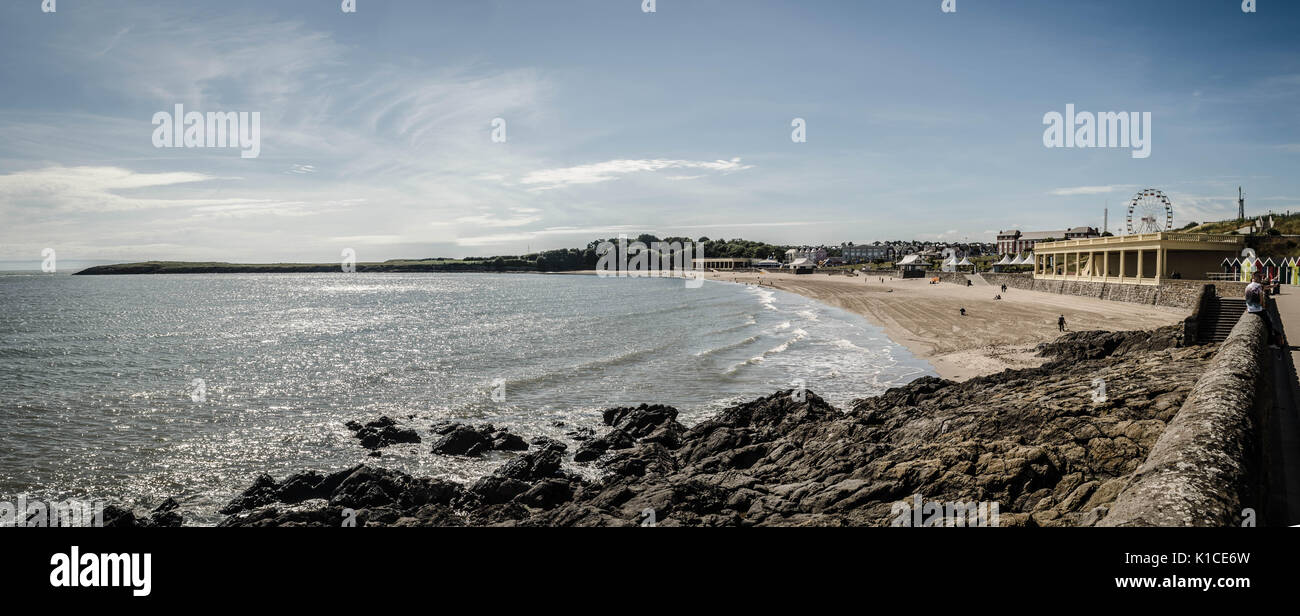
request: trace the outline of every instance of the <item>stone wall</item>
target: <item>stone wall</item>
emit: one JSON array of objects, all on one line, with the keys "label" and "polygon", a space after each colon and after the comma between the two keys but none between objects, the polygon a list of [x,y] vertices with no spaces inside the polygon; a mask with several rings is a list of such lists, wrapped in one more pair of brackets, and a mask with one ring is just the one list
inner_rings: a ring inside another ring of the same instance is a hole
[{"label": "stone wall", "polygon": [[926,272],[926,277],[929,278],[937,277],[942,282],[957,284],[962,286],[966,286],[968,282],[968,274],[962,273],[937,271],[931,270]]},{"label": "stone wall", "polygon": [[[1166,280],[1159,285],[1146,285],[1060,280],[1037,280],[1029,273],[1006,274],[1002,273],[982,273],[983,278],[995,287],[1004,284],[1011,288],[1061,294],[1067,294],[1134,303],[1192,309],[1198,305],[1204,285],[1213,284],[1218,295],[1224,297],[1242,297],[1246,283],[1218,281]],[[958,284],[965,284],[964,280]]]},{"label": "stone wall", "polygon": [[1148,456],[1113,502],[1100,526],[1235,526],[1241,523],[1243,509],[1258,506],[1260,465],[1259,428],[1272,405],[1270,379],[1272,370],[1263,323],[1260,318],[1244,314],[1151,450]]}]

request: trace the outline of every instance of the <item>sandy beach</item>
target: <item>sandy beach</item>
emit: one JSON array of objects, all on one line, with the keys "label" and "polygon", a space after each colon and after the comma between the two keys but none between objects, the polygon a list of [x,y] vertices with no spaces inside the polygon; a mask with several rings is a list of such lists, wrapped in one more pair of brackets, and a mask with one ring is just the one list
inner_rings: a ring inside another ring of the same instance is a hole
[{"label": "sandy beach", "polygon": [[[928,279],[891,279],[861,275],[854,277],[821,273],[798,275],[787,273],[715,273],[706,274],[709,279],[742,284],[760,284],[795,293],[859,314],[886,330],[888,336],[931,364],[942,377],[959,381],[1008,369],[1038,366],[1046,360],[1034,355],[1035,345],[1058,338],[1057,317],[1064,314],[1068,331],[1095,330],[1116,331],[1150,329],[1180,322],[1190,313],[1186,310],[1014,289],[1002,293],[998,287],[984,285],[967,287],[947,283],[929,284]],[[964,317],[958,312],[964,307],[967,311]]]}]

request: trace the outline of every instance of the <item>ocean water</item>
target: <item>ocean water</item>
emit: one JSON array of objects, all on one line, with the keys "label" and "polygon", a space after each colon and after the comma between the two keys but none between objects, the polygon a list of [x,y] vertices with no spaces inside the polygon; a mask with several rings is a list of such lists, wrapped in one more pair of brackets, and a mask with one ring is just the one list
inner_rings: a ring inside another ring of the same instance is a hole
[{"label": "ocean water", "polygon": [[[80,277],[63,274],[0,274],[0,499],[103,500],[145,509],[176,496],[189,523],[216,523],[217,509],[264,472],[278,478],[306,469],[336,470],[364,461],[419,474],[466,481],[486,473],[510,457],[503,453],[472,460],[431,454],[430,423],[445,419],[494,423],[528,438],[545,435],[557,438],[580,426],[600,430],[600,411],[611,406],[659,403],[675,406],[688,426],[727,406],[801,383],[838,406],[934,372],[861,317],[777,290],[710,281],[695,290],[674,279],[607,279],[580,275],[378,274],[181,275]],[[370,458],[342,422],[372,419],[384,414],[420,431],[424,443],[386,447],[382,458]]]}]

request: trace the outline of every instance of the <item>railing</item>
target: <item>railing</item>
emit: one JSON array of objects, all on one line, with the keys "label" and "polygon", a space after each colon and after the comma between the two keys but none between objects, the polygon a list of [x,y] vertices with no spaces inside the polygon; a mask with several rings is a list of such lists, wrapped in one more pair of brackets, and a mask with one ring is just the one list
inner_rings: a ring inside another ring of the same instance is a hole
[{"label": "railing", "polygon": [[1241,273],[1223,272],[1207,272],[1205,280],[1218,281],[1239,281],[1241,277]]},{"label": "railing", "polygon": [[1135,243],[1149,241],[1170,240],[1188,242],[1240,245],[1243,241],[1243,237],[1228,235],[1204,234],[1170,232],[1087,238],[1036,243],[1035,248],[1045,248],[1043,249]]},{"label": "railing", "polygon": [[1145,276],[1139,279],[1135,276],[1129,276],[1121,277],[1116,275],[1106,276],[1097,275],[1091,276],[1086,274],[1076,275],[1072,273],[1068,274],[1054,274],[1050,273],[1044,274],[1034,274],[1036,280],[1060,280],[1078,282],[1119,283],[1128,284],[1157,285],[1170,279],[1159,280],[1151,276]]}]

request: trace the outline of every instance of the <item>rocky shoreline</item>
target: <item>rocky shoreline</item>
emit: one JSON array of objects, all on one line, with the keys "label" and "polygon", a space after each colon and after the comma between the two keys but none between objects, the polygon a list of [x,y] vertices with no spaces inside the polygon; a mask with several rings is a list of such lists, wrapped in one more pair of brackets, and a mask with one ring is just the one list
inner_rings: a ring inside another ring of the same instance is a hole
[{"label": "rocky shoreline", "polygon": [[[732,407],[690,428],[678,422],[676,408],[653,405],[609,409],[602,414],[607,430],[601,435],[574,434],[572,445],[544,437],[530,441],[491,427],[444,424],[431,455],[472,455],[490,449],[515,449],[523,452],[470,485],[362,464],[334,473],[307,471],[280,480],[264,475],[220,512],[228,516],[220,526],[339,526],[350,520],[358,526],[795,526],[885,526],[899,523],[898,502],[997,503],[1000,526],[1091,526],[1100,523],[1177,411],[1217,349],[1216,345],[1182,347],[1179,328],[1169,327],[1147,332],[1077,332],[1040,346],[1046,364],[957,382],[925,377],[876,397],[856,400],[847,411],[832,407],[813,392],[783,391]],[[384,420],[371,424],[370,445],[380,446],[385,429],[401,443],[401,429]],[[598,473],[573,472],[580,465]]]}]

